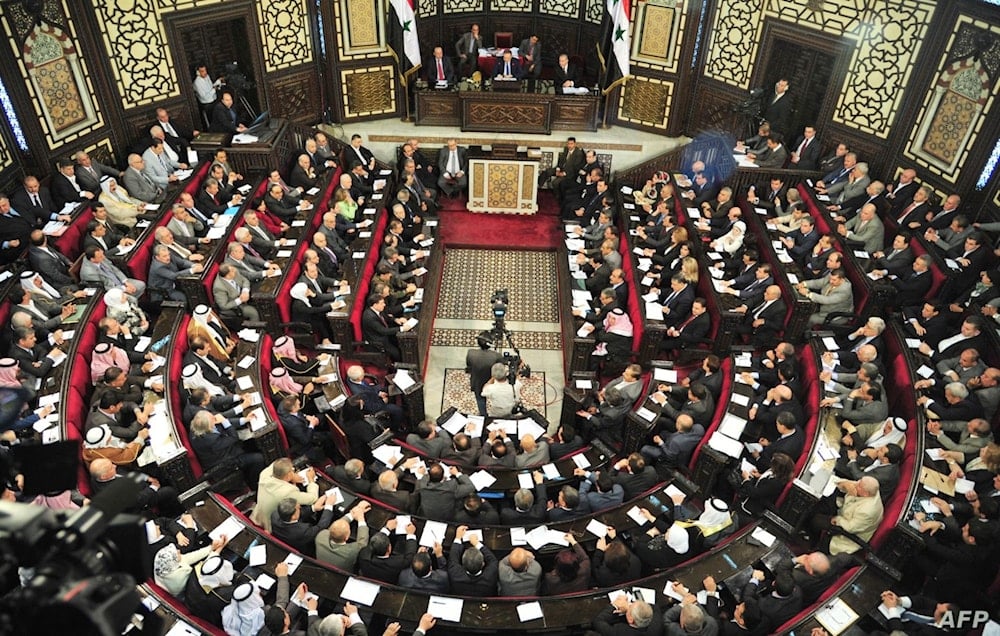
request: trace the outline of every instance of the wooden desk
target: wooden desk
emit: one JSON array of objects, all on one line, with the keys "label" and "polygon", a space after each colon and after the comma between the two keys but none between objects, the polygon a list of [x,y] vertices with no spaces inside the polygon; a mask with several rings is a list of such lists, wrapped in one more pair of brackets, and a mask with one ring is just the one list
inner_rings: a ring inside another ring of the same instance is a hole
[{"label": "wooden desk", "polygon": [[559,95],[539,93],[522,93],[503,91],[501,95],[490,91],[432,90],[416,91],[416,125],[459,126],[465,132],[507,132],[549,134],[554,130],[597,130],[599,99],[596,95]]},{"label": "wooden desk", "polygon": [[469,159],[469,201],[467,206],[470,211],[477,212],[515,214],[534,214],[538,208],[537,202],[539,162],[522,154],[509,158],[495,158],[491,153],[477,152],[471,149]]},{"label": "wooden desk", "polygon": [[267,128],[257,134],[260,141],[248,144],[231,144],[231,136],[225,135],[225,142],[220,144],[214,143],[218,138],[214,136],[199,142],[199,136],[191,146],[201,153],[212,151],[219,146],[226,146],[229,162],[235,170],[245,175],[252,173],[266,173],[276,167],[284,165],[292,152],[297,146],[289,128],[289,121],[282,119],[273,119]]}]

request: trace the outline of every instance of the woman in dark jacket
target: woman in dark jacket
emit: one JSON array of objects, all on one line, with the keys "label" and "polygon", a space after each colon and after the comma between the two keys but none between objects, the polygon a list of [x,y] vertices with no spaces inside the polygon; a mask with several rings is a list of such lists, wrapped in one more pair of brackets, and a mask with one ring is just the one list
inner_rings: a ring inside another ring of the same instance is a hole
[{"label": "woman in dark jacket", "polygon": [[563,549],[555,556],[555,566],[553,571],[546,573],[543,588],[548,595],[556,595],[582,591],[590,587],[590,580],[591,564],[590,559],[571,533],[567,533],[565,537],[570,545],[570,549]]},{"label": "woman in dark jacket", "polygon": [[599,587],[616,587],[640,579],[642,570],[642,563],[634,553],[627,547],[623,541],[617,539],[614,529],[608,528],[608,538],[601,537],[598,541],[591,562],[593,582]]},{"label": "woman in dark jacket", "polygon": [[762,474],[758,474],[745,471],[741,474],[743,479],[737,493],[738,501],[736,508],[741,526],[762,515],[764,511],[774,506],[780,494],[791,479],[794,469],[794,463],[789,455],[782,453],[775,453],[771,461],[769,469]]}]

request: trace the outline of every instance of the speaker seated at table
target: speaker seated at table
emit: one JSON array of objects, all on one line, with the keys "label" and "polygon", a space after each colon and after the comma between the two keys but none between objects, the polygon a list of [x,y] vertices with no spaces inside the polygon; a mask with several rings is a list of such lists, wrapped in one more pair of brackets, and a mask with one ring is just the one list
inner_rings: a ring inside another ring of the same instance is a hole
[{"label": "speaker seated at table", "polygon": [[511,84],[520,87],[521,71],[519,60],[513,58],[512,52],[508,50],[504,52],[502,59],[497,62],[494,67],[493,77],[494,81],[493,84],[495,88],[509,88]]},{"label": "speaker seated at table", "polygon": [[442,47],[434,47],[432,58],[424,65],[428,83],[436,88],[446,88],[455,84],[456,78],[454,67],[450,58],[444,56]]}]

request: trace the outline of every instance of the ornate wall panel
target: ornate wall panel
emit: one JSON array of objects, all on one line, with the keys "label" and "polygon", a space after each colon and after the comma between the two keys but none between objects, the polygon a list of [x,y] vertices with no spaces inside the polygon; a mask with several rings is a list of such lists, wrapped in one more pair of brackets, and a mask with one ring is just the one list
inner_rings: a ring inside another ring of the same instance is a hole
[{"label": "ornate wall panel", "polygon": [[36,22],[35,18],[26,14],[20,5],[10,4],[4,7],[4,27],[18,64],[26,80],[25,85],[32,100],[32,105],[49,148],[55,148],[96,130],[104,125],[103,117],[93,97],[95,93],[86,62],[77,49],[77,37],[73,23],[66,17],[70,14],[64,2],[49,0],[42,3],[42,19]]},{"label": "ornate wall panel", "polygon": [[605,9],[605,2],[602,0],[586,0],[586,4],[584,16],[587,21],[596,24],[601,24]]},{"label": "ornate wall panel", "polygon": [[395,69],[391,64],[369,68],[345,69],[340,71],[345,120],[378,115],[394,114],[396,110]]},{"label": "ornate wall panel", "polygon": [[0,172],[13,165],[14,165],[14,158],[3,136],[0,136]]},{"label": "ornate wall panel", "polygon": [[532,7],[532,0],[491,0],[491,10],[509,12],[522,12],[531,11]]},{"label": "ornate wall panel", "polygon": [[578,0],[540,0],[540,12],[544,14],[552,15],[570,18],[574,18],[578,17],[580,10],[580,4]]},{"label": "ornate wall panel", "polygon": [[443,0],[443,13],[446,14],[468,12],[482,12],[484,5],[483,0]]},{"label": "ornate wall panel", "polygon": [[[257,13],[266,71],[271,72],[311,62],[313,58],[310,33],[311,22],[304,0],[259,0],[257,4]],[[369,12],[372,2],[368,2]]]},{"label": "ornate wall panel", "polygon": [[634,76],[625,83],[619,99],[619,120],[665,130],[667,125],[674,83],[658,79]]},{"label": "ornate wall panel", "polygon": [[338,57],[345,60],[379,56],[384,56],[387,52],[386,34],[387,6],[380,0],[340,0],[334,3],[336,19],[338,24],[337,33]]},{"label": "ornate wall panel", "polygon": [[673,73],[677,72],[682,44],[681,29],[687,18],[686,3],[681,0],[652,0],[637,4],[632,43],[631,61],[637,66],[657,69]]},{"label": "ornate wall panel", "polygon": [[961,173],[961,167],[978,136],[995,100],[994,96],[1000,88],[1000,26],[989,24],[964,15],[958,18],[938,68],[937,80],[926,96],[903,155],[949,182],[956,183]]},{"label": "ornate wall panel", "polygon": [[[716,10],[706,57],[705,75],[742,89],[749,89],[752,73],[757,59],[764,19],[768,17],[796,24],[802,28],[818,29],[833,36],[848,38],[855,42],[854,52],[833,116],[835,122],[883,138],[887,138],[937,3],[932,0],[911,0],[904,2],[877,0],[862,3],[855,0],[767,0],[763,3],[740,0],[721,0]],[[747,31],[747,25],[756,25],[754,32]]]},{"label": "ornate wall panel", "polygon": [[320,93],[315,89],[316,78],[315,73],[311,68],[293,74],[274,79],[268,81],[268,93],[271,97],[271,106],[270,111],[272,116],[285,118],[305,124],[311,124],[315,122],[317,113],[321,112],[322,108]]},{"label": "ornate wall panel", "polygon": [[438,4],[438,0],[418,0],[416,3],[416,11],[418,18],[424,18],[437,15]]}]

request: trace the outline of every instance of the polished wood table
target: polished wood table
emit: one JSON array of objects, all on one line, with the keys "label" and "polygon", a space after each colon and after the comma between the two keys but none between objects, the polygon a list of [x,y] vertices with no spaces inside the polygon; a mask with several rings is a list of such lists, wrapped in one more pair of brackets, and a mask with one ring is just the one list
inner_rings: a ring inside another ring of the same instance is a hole
[{"label": "polished wood table", "polygon": [[501,132],[549,134],[554,130],[597,130],[599,99],[596,95],[561,95],[527,92],[510,92],[438,90],[416,91],[416,125],[459,126],[463,132]]}]

